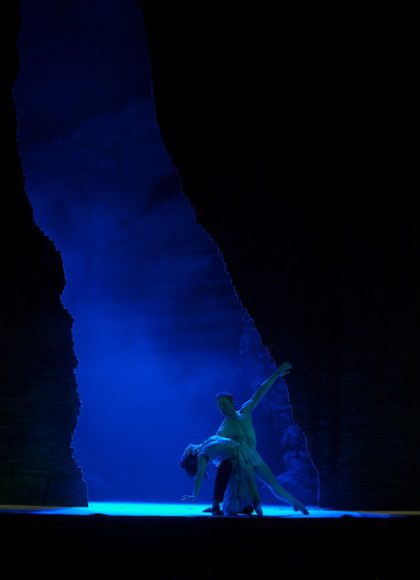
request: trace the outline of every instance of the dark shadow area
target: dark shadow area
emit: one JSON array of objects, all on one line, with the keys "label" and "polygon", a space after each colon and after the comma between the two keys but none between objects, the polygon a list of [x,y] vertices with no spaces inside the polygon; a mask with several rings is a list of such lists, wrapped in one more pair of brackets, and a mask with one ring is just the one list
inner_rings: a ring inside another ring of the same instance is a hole
[{"label": "dark shadow area", "polygon": [[[1,515],[2,530],[7,528],[7,535],[3,539],[7,548],[4,563],[10,565],[13,573],[29,574],[36,570],[42,572],[44,578],[55,578],[59,567],[65,567],[68,574],[88,574],[94,577],[173,578],[194,579],[246,577],[250,574],[264,575],[270,578],[308,578],[321,576],[325,578],[411,578],[416,568],[414,541],[420,531],[418,518],[361,521],[350,517],[333,520],[287,520],[264,518],[119,518],[95,515],[90,517]],[[19,557],[22,549],[26,553],[26,558]],[[233,551],[232,542],[237,546]]]}]

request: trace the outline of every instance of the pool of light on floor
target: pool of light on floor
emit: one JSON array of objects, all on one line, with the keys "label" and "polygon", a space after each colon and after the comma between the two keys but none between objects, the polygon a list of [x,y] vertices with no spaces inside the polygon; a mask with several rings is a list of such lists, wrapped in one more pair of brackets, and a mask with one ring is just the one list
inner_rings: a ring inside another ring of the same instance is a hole
[{"label": "pool of light on floor", "polygon": [[[214,517],[204,511],[209,505],[194,503],[189,504],[179,503],[145,503],[123,502],[89,502],[88,507],[76,507],[66,508],[53,506],[49,507],[41,506],[0,506],[0,512],[26,513],[55,515],[91,516],[97,514],[113,516],[160,517]],[[310,513],[309,517],[293,511],[290,507],[277,505],[263,505],[264,516],[282,518],[339,518],[345,516],[368,518],[386,518],[406,515],[402,512],[348,511],[326,509],[308,506]],[[238,516],[245,518],[250,516]]]}]

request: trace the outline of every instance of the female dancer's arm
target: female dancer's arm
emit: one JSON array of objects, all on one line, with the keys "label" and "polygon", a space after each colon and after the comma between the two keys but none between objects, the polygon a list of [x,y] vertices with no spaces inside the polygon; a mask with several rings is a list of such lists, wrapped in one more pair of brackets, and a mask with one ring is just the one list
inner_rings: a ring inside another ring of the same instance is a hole
[{"label": "female dancer's arm", "polygon": [[202,456],[198,456],[198,469],[194,479],[194,488],[193,495],[184,495],[182,498],[183,501],[193,500],[197,498],[206,470],[208,463],[207,459]]}]

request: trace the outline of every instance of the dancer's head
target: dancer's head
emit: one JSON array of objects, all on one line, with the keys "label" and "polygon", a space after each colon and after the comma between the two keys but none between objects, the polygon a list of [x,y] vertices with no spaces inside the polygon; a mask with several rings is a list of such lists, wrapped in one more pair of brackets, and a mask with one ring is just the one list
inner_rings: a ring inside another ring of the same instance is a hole
[{"label": "dancer's head", "polygon": [[232,394],[226,391],[220,391],[216,396],[216,402],[219,410],[223,416],[227,417],[235,415],[236,411],[235,408],[234,399]]},{"label": "dancer's head", "polygon": [[196,475],[198,468],[198,454],[200,447],[199,445],[190,444],[186,448],[183,453],[181,458],[180,465],[186,472],[190,477],[194,477]]}]

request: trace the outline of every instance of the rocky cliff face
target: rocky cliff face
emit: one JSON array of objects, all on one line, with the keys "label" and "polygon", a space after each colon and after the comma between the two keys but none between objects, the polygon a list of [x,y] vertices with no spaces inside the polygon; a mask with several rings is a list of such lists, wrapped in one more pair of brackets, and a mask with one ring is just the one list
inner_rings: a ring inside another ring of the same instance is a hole
[{"label": "rocky cliff face", "polygon": [[61,258],[53,244],[34,223],[31,208],[25,193],[23,175],[17,151],[15,110],[12,93],[18,67],[16,44],[19,22],[18,2],[12,3],[8,31],[4,39],[7,45],[4,54],[11,58],[2,66],[1,105],[1,240],[0,247],[2,271],[0,299],[0,504],[62,505],[87,505],[87,494],[81,473],[72,456],[71,441],[79,410],[79,401],[74,373],[77,362],[73,350],[71,317],[61,304],[60,297],[65,283]]},{"label": "rocky cliff face", "polygon": [[418,315],[418,275],[417,180],[416,158],[419,134],[418,89],[419,48],[417,27],[395,16],[375,19],[365,15],[298,13],[289,8],[278,15],[258,8],[234,14],[188,7],[185,3],[139,2],[147,30],[158,119],[164,139],[200,221],[219,245],[239,296],[275,360],[291,359],[297,369],[290,390],[295,418],[308,436],[309,448],[320,472],[321,504],[329,507],[402,508],[420,504],[418,455],[420,435],[417,413],[418,337],[415,320]]}]

